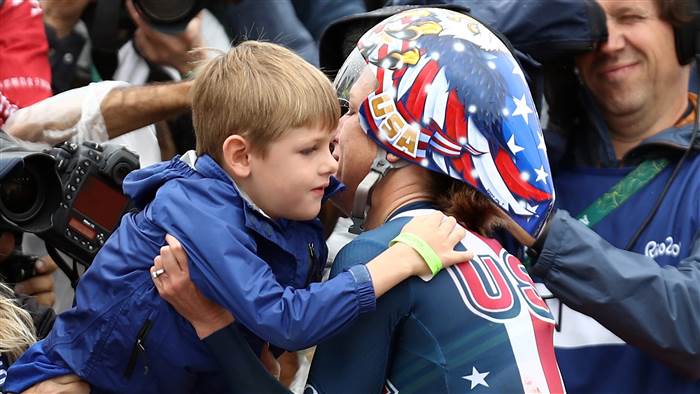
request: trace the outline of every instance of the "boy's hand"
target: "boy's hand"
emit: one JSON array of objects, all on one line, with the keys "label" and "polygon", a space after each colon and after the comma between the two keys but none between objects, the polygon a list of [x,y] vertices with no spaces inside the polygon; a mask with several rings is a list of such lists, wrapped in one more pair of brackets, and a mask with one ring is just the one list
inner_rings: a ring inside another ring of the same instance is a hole
[{"label": "boy's hand", "polygon": [[[473,252],[469,251],[454,251],[455,246],[463,239],[466,234],[466,230],[456,222],[455,218],[450,216],[446,216],[441,212],[436,212],[426,215],[418,216],[414,218],[403,227],[402,233],[407,232],[416,235],[428,244],[439,258],[445,268],[461,262],[468,261],[473,257]],[[410,259],[411,269],[414,275],[421,276],[433,276],[428,264],[421,258],[419,259]]]},{"label": "boy's hand", "polygon": [[160,255],[155,257],[153,266],[150,270],[153,281],[160,295],[182,316],[192,324],[200,339],[204,338],[233,322],[234,318],[228,311],[206,298],[195,286],[190,277],[187,256],[179,241],[169,234],[165,239],[168,245],[161,247]]}]

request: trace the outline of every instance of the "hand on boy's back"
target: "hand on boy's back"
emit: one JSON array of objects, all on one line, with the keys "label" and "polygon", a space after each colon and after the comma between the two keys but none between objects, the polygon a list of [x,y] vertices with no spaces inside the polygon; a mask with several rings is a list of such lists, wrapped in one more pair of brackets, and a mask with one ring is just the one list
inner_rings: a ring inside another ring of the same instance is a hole
[{"label": "hand on boy's back", "polygon": [[155,257],[151,273],[162,270],[162,274],[152,276],[155,285],[160,295],[182,316],[192,324],[200,340],[232,323],[235,319],[229,312],[217,304],[209,300],[199,291],[190,278],[187,254],[178,240],[170,235],[165,235],[167,244],[161,248],[160,255]]},{"label": "hand on boy's back", "polygon": [[[441,212],[437,212],[426,215],[416,216],[403,227],[402,232],[408,232],[416,235],[422,239],[430,246],[440,259],[444,268],[469,260],[473,257],[473,252],[469,251],[458,251],[454,250],[457,244],[463,239],[466,234],[466,230],[460,225],[456,221],[454,217],[445,215]],[[419,276],[430,275],[431,271],[427,264],[422,260],[416,260],[414,273]]]}]

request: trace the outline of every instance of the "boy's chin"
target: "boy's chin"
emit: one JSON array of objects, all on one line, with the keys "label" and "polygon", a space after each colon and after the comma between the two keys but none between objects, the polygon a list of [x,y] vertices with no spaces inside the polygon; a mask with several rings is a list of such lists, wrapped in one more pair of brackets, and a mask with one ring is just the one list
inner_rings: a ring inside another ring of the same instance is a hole
[{"label": "boy's chin", "polygon": [[320,202],[317,207],[311,208],[307,210],[302,211],[292,212],[288,215],[286,215],[286,219],[290,220],[301,221],[306,221],[315,219],[318,217],[321,207]]}]

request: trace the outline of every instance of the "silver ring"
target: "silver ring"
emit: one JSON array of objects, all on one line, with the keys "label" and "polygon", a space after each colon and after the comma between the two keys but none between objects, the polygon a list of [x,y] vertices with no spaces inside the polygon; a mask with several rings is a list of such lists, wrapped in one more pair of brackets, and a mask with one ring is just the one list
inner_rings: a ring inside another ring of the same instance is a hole
[{"label": "silver ring", "polygon": [[165,270],[162,268],[151,272],[151,275],[153,279],[155,279],[159,277],[161,275],[165,273]]}]

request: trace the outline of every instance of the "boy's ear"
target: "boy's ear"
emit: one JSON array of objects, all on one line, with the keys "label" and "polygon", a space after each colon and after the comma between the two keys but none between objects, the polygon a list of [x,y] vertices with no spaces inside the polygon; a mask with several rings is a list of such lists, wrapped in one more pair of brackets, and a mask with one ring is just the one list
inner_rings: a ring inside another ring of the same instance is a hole
[{"label": "boy's ear", "polygon": [[250,162],[250,147],[246,139],[239,135],[231,135],[223,143],[223,164],[228,168],[232,175],[241,178],[248,177],[251,171]]}]

